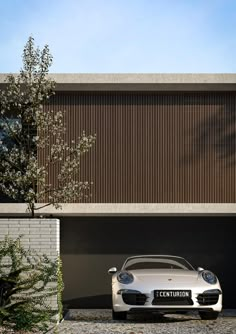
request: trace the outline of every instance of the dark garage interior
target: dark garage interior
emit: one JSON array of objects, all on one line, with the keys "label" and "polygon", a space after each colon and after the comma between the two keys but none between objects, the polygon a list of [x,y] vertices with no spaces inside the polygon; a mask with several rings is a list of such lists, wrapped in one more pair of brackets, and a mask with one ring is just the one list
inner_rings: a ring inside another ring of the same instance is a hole
[{"label": "dark garage interior", "polygon": [[61,218],[61,252],[63,264],[63,275],[65,286],[63,299],[66,307],[71,308],[111,308],[111,278],[106,271],[113,266],[120,268],[125,258],[132,255],[151,254],[166,254],[183,256],[195,267],[201,266],[214,272],[219,278],[223,291],[223,308],[236,308],[235,300],[236,292],[235,278],[236,274],[235,256],[236,252],[236,244],[235,239],[236,231],[235,216],[221,216],[215,217],[211,216],[155,217],[146,216],[134,217],[123,217],[73,217]]}]

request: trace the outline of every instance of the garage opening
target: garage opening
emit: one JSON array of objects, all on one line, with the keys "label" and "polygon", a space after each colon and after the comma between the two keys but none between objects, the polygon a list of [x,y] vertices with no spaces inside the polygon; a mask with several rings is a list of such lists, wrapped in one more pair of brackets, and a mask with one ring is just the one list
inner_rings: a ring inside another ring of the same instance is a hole
[{"label": "garage opening", "polygon": [[235,261],[236,251],[236,226],[235,217],[231,216],[225,217],[205,217],[201,216],[195,217],[140,217],[73,217],[61,218],[61,252],[63,264],[63,275],[65,286],[63,298],[66,306],[70,308],[111,308],[111,278],[106,271],[113,266],[120,268],[125,259],[129,256],[147,254],[167,254],[185,257],[194,267],[200,266],[214,272],[218,277],[221,283],[224,295],[223,304],[225,308],[235,308],[236,287],[235,283],[236,271]]}]

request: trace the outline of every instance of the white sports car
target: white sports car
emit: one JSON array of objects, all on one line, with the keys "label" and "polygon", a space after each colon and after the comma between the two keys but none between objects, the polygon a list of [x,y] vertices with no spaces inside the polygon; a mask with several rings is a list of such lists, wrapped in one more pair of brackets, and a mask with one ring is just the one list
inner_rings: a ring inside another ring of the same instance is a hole
[{"label": "white sports car", "polygon": [[113,315],[113,320],[125,320],[128,312],[149,312],[172,313],[178,311],[186,312],[192,310],[198,310],[201,319],[206,320],[216,319],[219,313],[222,309],[222,290],[219,282],[216,276],[211,272],[202,268],[194,269],[191,264],[183,258],[174,256],[164,255],[142,255],[128,258],[124,263],[121,270],[119,272],[115,266],[107,271],[112,275],[112,293]]}]

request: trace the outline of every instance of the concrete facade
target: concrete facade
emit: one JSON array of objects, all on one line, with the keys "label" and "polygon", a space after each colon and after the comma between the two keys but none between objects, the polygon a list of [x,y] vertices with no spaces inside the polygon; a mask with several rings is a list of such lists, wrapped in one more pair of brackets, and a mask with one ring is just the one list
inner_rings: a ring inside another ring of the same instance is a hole
[{"label": "concrete facade", "polygon": [[[217,74],[197,74],[193,73],[181,74],[166,73],[154,74],[133,73],[121,74],[114,73],[106,74],[77,74],[60,73],[56,74],[50,74],[49,77],[57,82],[56,90],[63,91],[131,91],[199,91],[236,91],[236,74],[221,73]],[[7,74],[0,74],[0,87],[5,85],[4,84]]]},{"label": "concrete facade", "polygon": [[[36,216],[44,216],[46,217],[52,215],[55,217],[70,216],[161,216],[196,215],[236,215],[236,203],[61,203],[62,209],[55,209],[52,205],[36,211]],[[13,217],[20,216],[28,216],[27,205],[22,203],[0,203],[0,212],[1,216],[9,216]]]}]

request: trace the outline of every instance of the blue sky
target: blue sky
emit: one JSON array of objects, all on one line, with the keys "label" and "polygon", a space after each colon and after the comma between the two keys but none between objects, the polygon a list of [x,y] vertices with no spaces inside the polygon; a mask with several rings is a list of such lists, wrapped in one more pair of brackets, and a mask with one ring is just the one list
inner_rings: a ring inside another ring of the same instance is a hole
[{"label": "blue sky", "polygon": [[1,45],[0,60],[0,72],[17,72],[21,66],[21,53],[30,34],[34,37],[36,45],[42,47],[48,43],[54,59],[51,72],[64,73],[172,73],[232,73],[236,71],[236,0],[70,0],[0,0],[0,41]]}]

